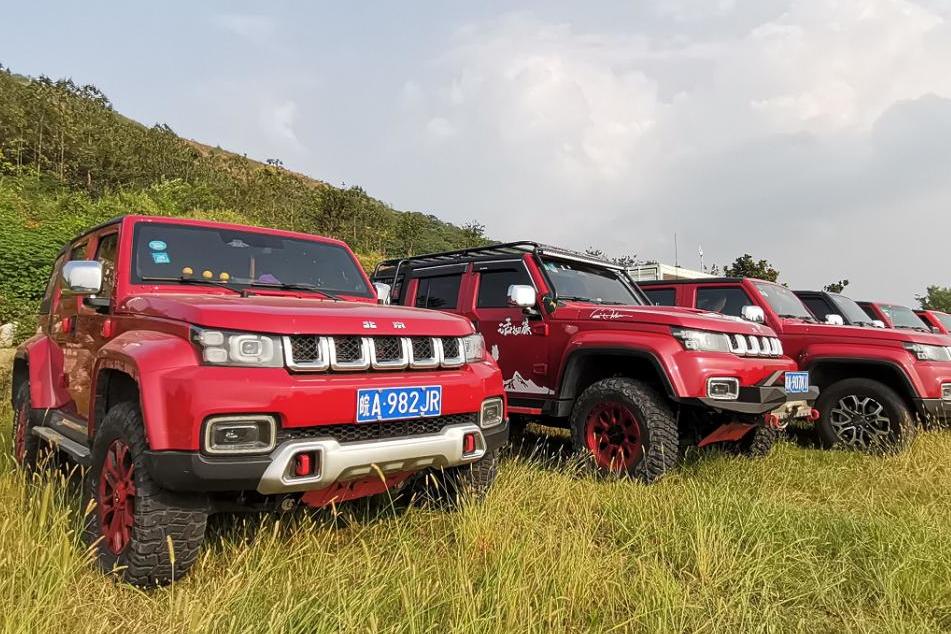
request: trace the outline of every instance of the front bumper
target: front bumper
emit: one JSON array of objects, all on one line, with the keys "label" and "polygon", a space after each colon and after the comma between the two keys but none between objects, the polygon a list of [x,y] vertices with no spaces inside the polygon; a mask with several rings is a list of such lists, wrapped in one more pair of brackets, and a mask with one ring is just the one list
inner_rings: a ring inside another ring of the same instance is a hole
[{"label": "front bumper", "polygon": [[[284,441],[268,454],[252,456],[212,456],[190,451],[150,451],[145,453],[147,469],[154,480],[165,489],[184,492],[253,491],[267,495],[323,489],[337,482],[356,480],[381,471],[384,475],[428,468],[445,468],[472,463],[508,442],[508,423],[503,424],[484,430],[473,424],[449,425],[437,433],[357,442],[342,442],[316,434],[311,438]],[[313,476],[298,478],[292,477],[295,456],[302,452],[317,452],[318,468]],[[463,435],[476,433],[476,451],[463,456]]]},{"label": "front bumper", "polygon": [[705,407],[718,411],[746,415],[762,415],[784,409],[791,409],[786,406],[791,404],[795,406],[794,410],[798,412],[803,410],[799,403],[810,405],[819,397],[819,388],[813,385],[806,394],[788,394],[784,387],[770,386],[768,387],[741,387],[738,399],[729,401],[698,397],[697,401]]},{"label": "front bumper", "polygon": [[939,421],[947,421],[951,420],[951,401],[940,399],[917,399],[917,407],[919,415],[926,421],[938,420]]}]

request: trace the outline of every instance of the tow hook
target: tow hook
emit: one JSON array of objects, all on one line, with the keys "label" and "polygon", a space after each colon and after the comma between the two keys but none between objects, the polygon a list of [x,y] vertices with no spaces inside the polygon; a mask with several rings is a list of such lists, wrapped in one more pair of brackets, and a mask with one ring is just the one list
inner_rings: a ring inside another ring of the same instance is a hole
[{"label": "tow hook", "polygon": [[786,428],[788,424],[788,421],[774,413],[769,413],[764,416],[766,426],[775,430],[782,430]]},{"label": "tow hook", "polygon": [[813,422],[817,421],[821,418],[821,414],[818,409],[812,408],[808,416],[808,419]]}]

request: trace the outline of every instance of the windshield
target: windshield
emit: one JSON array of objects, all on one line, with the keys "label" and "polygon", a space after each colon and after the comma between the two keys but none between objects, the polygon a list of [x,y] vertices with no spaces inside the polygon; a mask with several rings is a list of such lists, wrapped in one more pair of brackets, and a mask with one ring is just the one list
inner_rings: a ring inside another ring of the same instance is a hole
[{"label": "windshield", "polygon": [[837,309],[847,323],[859,325],[870,325],[872,322],[868,315],[855,301],[850,298],[840,294],[830,293]]},{"label": "windshield", "polygon": [[136,224],[133,241],[132,278],[135,283],[152,282],[205,281],[240,289],[250,287],[268,288],[297,287],[293,290],[312,290],[324,293],[337,293],[363,297],[374,296],[352,255],[344,248],[335,244],[252,231],[213,227],[151,222]]},{"label": "windshield", "polygon": [[909,308],[904,306],[887,304],[879,304],[880,308],[896,328],[907,329],[930,330],[926,324]]},{"label": "windshield", "polygon": [[623,277],[622,272],[583,263],[543,258],[542,265],[553,285],[559,299],[570,299],[601,304],[632,305],[644,304],[635,293],[632,286]]},{"label": "windshield", "polygon": [[945,328],[951,330],[951,315],[945,313],[937,312],[931,313],[936,316],[942,325],[943,324]]},{"label": "windshield", "polygon": [[810,321],[815,321],[814,316],[796,295],[789,289],[776,284],[756,282],[755,286],[763,297],[780,318],[795,318]]}]

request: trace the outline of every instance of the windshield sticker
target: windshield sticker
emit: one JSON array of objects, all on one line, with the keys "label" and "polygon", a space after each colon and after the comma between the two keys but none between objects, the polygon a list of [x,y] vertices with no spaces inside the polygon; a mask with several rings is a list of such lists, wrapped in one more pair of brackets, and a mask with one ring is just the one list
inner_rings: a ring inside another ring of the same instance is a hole
[{"label": "windshield sticker", "polygon": [[148,243],[149,248],[153,251],[164,251],[167,249],[167,245],[164,241],[158,240],[153,240]]},{"label": "windshield sticker", "polygon": [[497,330],[500,335],[505,336],[510,336],[531,335],[531,328],[527,316],[521,324],[514,324],[511,318],[507,317],[504,322],[500,322]]},{"label": "windshield sticker", "polygon": [[610,308],[600,308],[593,311],[590,316],[590,319],[595,320],[615,320],[624,318],[626,314],[616,309]]},{"label": "windshield sticker", "polygon": [[159,264],[170,264],[170,258],[167,252],[161,251],[153,251],[151,254],[154,263]]}]

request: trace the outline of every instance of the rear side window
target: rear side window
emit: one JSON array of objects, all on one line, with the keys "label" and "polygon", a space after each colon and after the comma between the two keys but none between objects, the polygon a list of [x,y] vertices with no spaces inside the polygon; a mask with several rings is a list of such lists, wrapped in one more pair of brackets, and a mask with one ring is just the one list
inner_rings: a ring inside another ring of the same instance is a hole
[{"label": "rear side window", "polygon": [[646,288],[642,287],[642,290],[653,304],[663,306],[676,306],[676,293],[675,289],[656,288]]},{"label": "rear side window", "polygon": [[835,312],[824,299],[817,297],[801,297],[802,300],[817,319],[821,321],[825,321],[828,314]]},{"label": "rear side window", "polygon": [[742,317],[742,307],[753,304],[746,292],[740,287],[724,287],[722,288],[699,288],[697,291],[696,308],[737,317]]},{"label": "rear side window", "polygon": [[96,260],[100,262],[102,266],[102,290],[101,295],[104,297],[110,297],[115,286],[117,252],[118,246],[118,233],[112,233],[100,238],[96,251]]},{"label": "rear side window", "polygon": [[70,251],[69,257],[69,261],[74,261],[85,260],[88,243],[84,241],[80,244],[74,246]]},{"label": "rear side window", "polygon": [[419,279],[415,302],[415,306],[419,308],[445,309],[453,309],[457,307],[459,293],[462,275],[448,275],[447,276],[427,277]]},{"label": "rear side window", "polygon": [[512,285],[532,285],[530,276],[522,265],[515,267],[482,271],[479,275],[479,285],[477,307],[482,308],[503,308],[508,307],[508,288]]}]

